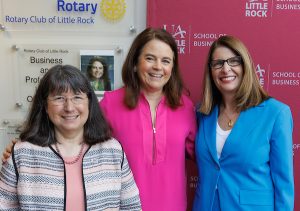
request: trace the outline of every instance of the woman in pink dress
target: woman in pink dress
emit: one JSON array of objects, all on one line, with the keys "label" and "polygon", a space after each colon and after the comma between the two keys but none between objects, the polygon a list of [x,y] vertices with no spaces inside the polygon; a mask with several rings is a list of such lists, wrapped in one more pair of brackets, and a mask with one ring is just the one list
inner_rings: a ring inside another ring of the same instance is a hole
[{"label": "woman in pink dress", "polygon": [[174,39],[169,33],[162,29],[156,29],[148,28],[138,35],[133,42],[125,61],[122,70],[122,76],[124,87],[111,92],[105,92],[104,99],[99,103],[113,129],[113,136],[119,140],[124,148],[136,182],[140,192],[141,202],[143,211],[186,211],[186,186],[185,163],[186,155],[193,156],[194,152],[194,140],[196,128],[196,120],[193,103],[190,100],[183,92],[183,85],[178,64],[178,60],[177,47]]}]

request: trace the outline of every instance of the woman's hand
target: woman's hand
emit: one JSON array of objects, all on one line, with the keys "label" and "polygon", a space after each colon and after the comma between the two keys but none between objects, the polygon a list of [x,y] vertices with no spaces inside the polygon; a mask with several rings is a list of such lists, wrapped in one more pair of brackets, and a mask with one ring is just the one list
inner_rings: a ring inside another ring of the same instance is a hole
[{"label": "woman's hand", "polygon": [[13,146],[17,141],[16,139],[15,139],[10,142],[12,143],[10,143],[6,146],[5,150],[2,155],[2,163],[5,163],[10,156],[11,155]]}]

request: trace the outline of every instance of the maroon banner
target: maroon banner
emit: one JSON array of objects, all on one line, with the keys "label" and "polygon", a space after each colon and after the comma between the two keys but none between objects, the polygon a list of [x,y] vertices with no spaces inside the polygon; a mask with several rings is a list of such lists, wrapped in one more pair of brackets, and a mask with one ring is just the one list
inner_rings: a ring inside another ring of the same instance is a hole
[{"label": "maroon banner", "polygon": [[[149,0],[147,7],[147,26],[160,27],[164,28],[172,34],[176,40],[180,57],[180,64],[186,86],[190,90],[192,99],[195,103],[199,102],[202,85],[202,74],[208,50],[213,41],[219,37],[226,34],[235,36],[242,40],[248,48],[253,58],[258,76],[261,84],[268,92],[272,96],[290,106],[292,111],[294,120],[293,147],[294,155],[295,199],[299,198],[300,184],[300,72],[300,61],[299,57],[300,43],[300,29],[299,25],[300,19],[300,0],[244,0],[246,1],[234,0],[229,1],[221,0],[204,0],[200,1],[196,0]],[[197,180],[195,166],[189,162],[188,174],[190,174],[188,178],[189,188],[188,192],[189,198],[189,210],[191,210],[192,199]],[[295,210],[300,210],[300,201],[295,200]]]}]

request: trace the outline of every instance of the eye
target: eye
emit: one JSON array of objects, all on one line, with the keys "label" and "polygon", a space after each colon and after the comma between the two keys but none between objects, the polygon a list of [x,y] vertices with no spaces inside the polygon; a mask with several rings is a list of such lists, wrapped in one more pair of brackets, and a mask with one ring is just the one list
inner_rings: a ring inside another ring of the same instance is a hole
[{"label": "eye", "polygon": [[72,97],[72,102],[75,104],[80,104],[84,102],[85,97],[81,95],[76,95]]},{"label": "eye", "polygon": [[60,104],[65,102],[65,97],[63,96],[57,96],[59,95],[55,96],[50,99],[52,102]]},{"label": "eye", "polygon": [[154,57],[150,56],[146,56],[145,59],[148,61],[154,61]]},{"label": "eye", "polygon": [[73,98],[73,99],[78,100],[83,100],[84,98],[84,97],[79,95],[75,95]]},{"label": "eye", "polygon": [[223,65],[223,62],[225,61],[221,60],[213,60],[211,63],[212,66],[218,66]]},{"label": "eye", "polygon": [[170,64],[171,62],[172,61],[168,59],[164,59],[163,61],[162,59],[162,63],[166,64]]},{"label": "eye", "polygon": [[55,96],[54,95],[53,100],[57,101],[66,99],[62,96]]},{"label": "eye", "polygon": [[235,57],[228,59],[228,62],[232,65],[237,65],[241,64],[241,58],[239,57]]}]

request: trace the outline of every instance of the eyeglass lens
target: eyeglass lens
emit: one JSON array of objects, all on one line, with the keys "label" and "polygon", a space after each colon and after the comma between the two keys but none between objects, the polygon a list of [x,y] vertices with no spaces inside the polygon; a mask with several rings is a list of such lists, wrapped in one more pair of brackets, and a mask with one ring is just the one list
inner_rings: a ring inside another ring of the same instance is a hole
[{"label": "eyeglass lens", "polygon": [[235,56],[237,57],[233,57],[226,59],[228,60],[222,60],[220,59],[216,60],[212,60],[210,64],[211,68],[215,69],[219,69],[222,68],[225,62],[230,66],[232,67],[237,66],[241,64],[241,57],[239,56]]},{"label": "eyeglass lens", "polygon": [[51,98],[48,99],[55,105],[62,105],[66,103],[69,98],[71,102],[76,105],[81,104],[83,103],[86,97],[84,96],[79,95],[75,95],[75,96],[68,98],[64,96],[55,96]]}]

